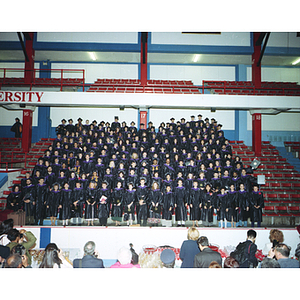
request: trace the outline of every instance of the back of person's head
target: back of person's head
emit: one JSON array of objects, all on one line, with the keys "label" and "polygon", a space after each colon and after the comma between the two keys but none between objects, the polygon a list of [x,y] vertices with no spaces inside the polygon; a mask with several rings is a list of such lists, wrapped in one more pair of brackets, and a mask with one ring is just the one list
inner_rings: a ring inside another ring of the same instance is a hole
[{"label": "back of person's head", "polygon": [[54,249],[58,251],[59,251],[59,250],[58,246],[54,243],[50,243],[46,246],[45,251],[48,250],[54,250]]},{"label": "back of person's head", "polygon": [[207,237],[205,236],[201,236],[197,241],[198,245],[205,246],[209,246],[209,242]]},{"label": "back of person's head", "polygon": [[40,268],[53,268],[56,263],[59,267],[62,262],[58,255],[58,251],[55,249],[50,248],[46,250],[45,251],[44,256],[42,261],[39,267]]},{"label": "back of person's head", "polygon": [[187,236],[188,240],[192,240],[197,241],[198,237],[199,239],[200,234],[198,230],[196,230],[198,229],[194,227],[190,227],[188,230]]},{"label": "back of person's head", "polygon": [[277,260],[276,260],[272,258],[266,257],[262,260],[261,264],[261,268],[280,268],[280,265]]},{"label": "back of person's head", "polygon": [[9,230],[13,229],[14,224],[13,219],[9,218],[11,219],[8,219],[2,222],[0,226],[0,237],[3,234],[7,234]]},{"label": "back of person's head", "polygon": [[247,238],[254,239],[255,239],[257,235],[256,231],[255,231],[252,229],[251,229],[247,231]]},{"label": "back of person's head", "polygon": [[20,254],[16,253],[15,254],[11,254],[6,260],[5,264],[5,268],[22,268],[22,258]]},{"label": "back of person's head", "polygon": [[170,249],[164,249],[161,253],[160,258],[162,262],[164,267],[167,268],[174,268],[175,263],[175,259],[176,257],[174,251]]},{"label": "back of person's head", "polygon": [[10,229],[7,233],[7,238],[11,241],[15,241],[19,236],[20,238],[20,232],[16,229]]},{"label": "back of person's head", "polygon": [[26,254],[26,249],[22,244],[18,244],[11,249],[11,253],[13,254],[17,253],[21,255],[21,256]]},{"label": "back of person's head", "polygon": [[273,242],[275,240],[279,243],[283,243],[284,239],[284,236],[282,231],[278,229],[271,229],[269,235],[270,242]]},{"label": "back of person's head", "polygon": [[282,256],[287,258],[289,257],[291,248],[285,244],[284,243],[280,243],[276,245],[275,250],[275,256],[277,251],[278,252],[282,254]]},{"label": "back of person's head", "polygon": [[132,254],[130,250],[124,247],[122,247],[118,252],[117,258],[120,263],[121,264],[123,265],[131,263],[132,258]]},{"label": "back of person's head", "polygon": [[222,268],[222,267],[218,262],[214,261],[212,261],[209,266],[209,268]]},{"label": "back of person's head", "polygon": [[229,256],[225,258],[224,263],[224,268],[239,268],[239,264],[237,260],[230,256]]},{"label": "back of person's head", "polygon": [[93,241],[89,241],[85,244],[84,249],[84,254],[87,255],[93,255],[95,251],[95,243]]}]

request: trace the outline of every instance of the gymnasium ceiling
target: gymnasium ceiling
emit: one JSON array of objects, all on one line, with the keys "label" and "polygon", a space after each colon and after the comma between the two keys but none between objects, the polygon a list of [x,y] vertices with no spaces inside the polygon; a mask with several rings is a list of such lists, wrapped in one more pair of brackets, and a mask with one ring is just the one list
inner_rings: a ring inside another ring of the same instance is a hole
[{"label": "gymnasium ceiling", "polygon": [[[96,58],[96,60],[92,59],[88,51],[76,51],[46,50],[43,49],[39,50],[35,50],[35,61],[39,62],[43,61],[58,62],[103,63],[140,63],[140,53],[135,50],[131,51],[127,49],[125,53],[120,50],[117,52],[112,52],[108,50],[102,51],[93,51]],[[203,54],[200,53],[198,60],[195,62],[195,53],[164,53],[164,51],[158,53],[148,51],[148,63],[171,64],[188,64],[195,65],[199,64],[228,65],[235,65],[240,64],[251,65],[252,58],[250,53],[244,54],[211,54],[207,53]],[[277,66],[292,66],[292,63],[300,57],[300,51],[294,55],[287,55],[286,53],[281,55],[268,55],[268,44],[266,50],[261,62],[262,65]],[[21,62],[25,60],[22,49],[18,50],[5,49],[0,47],[0,62]]]}]

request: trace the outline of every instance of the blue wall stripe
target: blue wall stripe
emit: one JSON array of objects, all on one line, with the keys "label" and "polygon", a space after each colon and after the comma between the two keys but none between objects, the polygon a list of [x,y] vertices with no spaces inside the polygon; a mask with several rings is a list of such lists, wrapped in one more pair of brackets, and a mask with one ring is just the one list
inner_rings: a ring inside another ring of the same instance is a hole
[{"label": "blue wall stripe", "polygon": [[51,228],[40,228],[40,248],[44,248],[50,243],[51,239]]}]

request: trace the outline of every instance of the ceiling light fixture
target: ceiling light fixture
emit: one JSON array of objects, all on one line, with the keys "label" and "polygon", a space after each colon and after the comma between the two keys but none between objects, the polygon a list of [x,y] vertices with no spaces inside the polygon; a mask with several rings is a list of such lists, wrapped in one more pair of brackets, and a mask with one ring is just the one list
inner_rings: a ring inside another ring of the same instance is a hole
[{"label": "ceiling light fixture", "polygon": [[300,62],[300,58],[298,59],[291,64],[294,65],[295,65],[299,63]]},{"label": "ceiling light fixture", "polygon": [[95,53],[91,52],[89,52],[89,54],[93,61],[94,60],[95,62],[96,58]]},{"label": "ceiling light fixture", "polygon": [[200,54],[196,54],[194,57],[193,62],[197,62],[199,60],[200,56]]}]

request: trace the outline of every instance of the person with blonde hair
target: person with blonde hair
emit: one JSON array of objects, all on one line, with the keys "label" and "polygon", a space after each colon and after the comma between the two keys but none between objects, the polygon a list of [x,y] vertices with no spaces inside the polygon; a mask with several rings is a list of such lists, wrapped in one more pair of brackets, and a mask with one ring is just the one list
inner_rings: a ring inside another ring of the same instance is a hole
[{"label": "person with blonde hair", "polygon": [[195,255],[199,253],[200,251],[198,246],[197,241],[200,235],[199,231],[195,227],[191,227],[188,229],[187,236],[188,240],[183,241],[182,246],[181,244],[180,252],[179,256],[182,261],[181,268],[193,268]]}]

